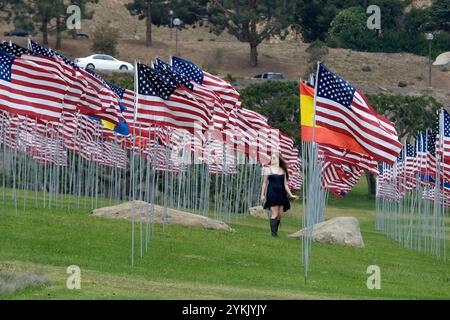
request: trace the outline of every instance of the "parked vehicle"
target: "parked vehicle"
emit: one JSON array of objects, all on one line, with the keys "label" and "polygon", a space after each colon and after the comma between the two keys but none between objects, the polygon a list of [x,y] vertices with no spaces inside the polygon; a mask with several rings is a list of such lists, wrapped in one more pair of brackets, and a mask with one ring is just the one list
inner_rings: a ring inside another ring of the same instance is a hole
[{"label": "parked vehicle", "polygon": [[259,74],[253,77],[259,79],[275,80],[279,80],[284,79],[284,77],[282,73],[268,72],[264,72],[266,73]]},{"label": "parked vehicle", "polygon": [[90,38],[88,34],[82,33],[76,33],[75,36],[76,39],[88,39]]},{"label": "parked vehicle", "polygon": [[13,36],[22,37],[33,36],[37,34],[36,32],[29,31],[19,28],[12,30],[8,32],[4,32],[4,36]]},{"label": "parked vehicle", "polygon": [[127,62],[121,61],[111,56],[102,54],[96,54],[83,58],[76,58],[74,61],[78,66],[86,69],[95,70],[93,69],[114,71],[118,70],[123,71],[131,71],[135,68],[133,65]]}]

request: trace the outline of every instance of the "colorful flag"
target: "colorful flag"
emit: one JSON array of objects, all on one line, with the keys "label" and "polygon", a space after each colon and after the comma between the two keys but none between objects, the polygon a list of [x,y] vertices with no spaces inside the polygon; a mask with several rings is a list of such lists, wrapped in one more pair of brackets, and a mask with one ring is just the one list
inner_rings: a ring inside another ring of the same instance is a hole
[{"label": "colorful flag", "polygon": [[314,120],[314,89],[303,83],[300,83],[300,100],[301,122],[301,136],[303,141],[307,142],[311,142],[314,134],[314,141],[318,143],[330,145],[353,151],[362,154],[368,155],[367,151],[352,137],[329,129],[316,124],[313,134]]},{"label": "colorful flag", "polygon": [[366,151],[371,156],[375,159],[381,161],[391,164],[395,163],[397,157],[400,152],[401,148],[394,126],[386,119],[376,113],[368,103],[364,95],[352,86],[346,81],[333,73],[320,63],[318,69],[318,73],[316,99],[316,124],[346,135],[355,139]]}]

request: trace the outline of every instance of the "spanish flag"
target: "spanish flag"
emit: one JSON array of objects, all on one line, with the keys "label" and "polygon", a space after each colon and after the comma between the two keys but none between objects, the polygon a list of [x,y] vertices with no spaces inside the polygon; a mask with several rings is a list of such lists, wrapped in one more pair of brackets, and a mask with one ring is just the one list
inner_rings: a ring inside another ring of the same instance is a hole
[{"label": "spanish flag", "polygon": [[[300,83],[300,101],[301,123],[301,135],[302,141],[308,142],[312,142],[313,136],[314,114],[314,88],[312,88],[303,83]],[[363,154],[368,155],[368,152],[353,138],[320,126],[315,126],[314,141],[318,143],[330,145],[346,149]]]}]

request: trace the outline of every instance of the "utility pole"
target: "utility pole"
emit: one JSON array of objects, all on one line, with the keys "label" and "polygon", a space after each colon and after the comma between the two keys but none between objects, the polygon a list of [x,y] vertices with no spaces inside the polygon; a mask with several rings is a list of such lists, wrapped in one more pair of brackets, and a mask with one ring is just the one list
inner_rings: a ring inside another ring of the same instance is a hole
[{"label": "utility pole", "polygon": [[174,11],[172,10],[169,11],[170,25],[170,40],[172,40],[172,36],[173,30],[172,32],[173,26],[173,19]]},{"label": "utility pole", "polygon": [[430,32],[428,33],[426,33],[426,39],[428,40],[429,46],[429,76],[428,89],[431,90],[432,90],[432,49],[432,42],[434,38],[434,35]]},{"label": "utility pole", "polygon": [[178,44],[178,36],[179,28],[182,23],[182,22],[179,18],[175,18],[173,21],[173,24],[176,28],[176,53],[177,57],[179,55]]}]

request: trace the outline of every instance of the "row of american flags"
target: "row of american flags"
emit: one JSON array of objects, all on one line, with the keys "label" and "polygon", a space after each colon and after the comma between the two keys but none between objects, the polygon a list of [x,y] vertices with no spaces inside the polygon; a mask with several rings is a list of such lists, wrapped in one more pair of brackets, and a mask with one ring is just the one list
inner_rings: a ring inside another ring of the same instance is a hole
[{"label": "row of american flags", "polygon": [[380,174],[378,180],[378,185],[377,196],[383,198],[395,200],[400,200],[409,192],[420,190],[422,199],[435,200],[435,189],[438,188],[441,195],[439,201],[447,207],[450,203],[450,115],[447,110],[442,109],[438,116],[436,127],[423,132],[419,132],[415,138],[413,143],[405,143],[395,163],[391,165],[384,164],[380,166]]},{"label": "row of american flags", "polygon": [[126,168],[130,151],[157,158],[156,166],[162,170],[181,170],[185,160],[209,163],[211,172],[234,174],[240,153],[256,163],[268,164],[271,152],[280,152],[289,164],[290,188],[299,189],[302,183],[299,153],[292,138],[270,126],[267,118],[254,111],[244,108],[238,92],[226,81],[203,70],[191,62],[173,56],[169,64],[157,58],[151,66],[136,62],[135,91],[118,87],[91,71],[80,68],[68,58],[33,41],[29,41],[28,49],[9,42],[0,42],[0,102],[2,142],[11,148],[26,152],[39,161],[63,165],[67,163],[68,152],[79,154],[83,159],[114,167]]}]

